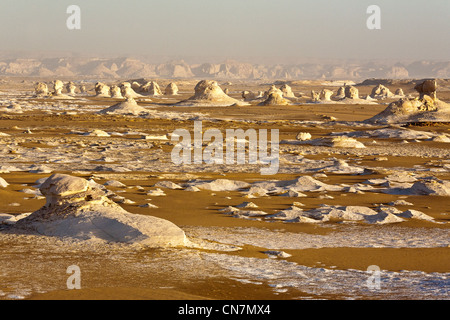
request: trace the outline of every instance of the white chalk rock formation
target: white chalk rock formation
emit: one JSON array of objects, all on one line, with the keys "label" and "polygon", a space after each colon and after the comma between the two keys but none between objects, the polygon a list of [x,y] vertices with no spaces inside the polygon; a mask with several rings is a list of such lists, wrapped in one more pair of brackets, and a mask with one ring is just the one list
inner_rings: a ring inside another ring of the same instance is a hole
[{"label": "white chalk rock formation", "polygon": [[440,180],[433,180],[429,179],[431,180],[426,180],[415,182],[411,188],[409,189],[411,194],[422,195],[427,195],[446,196],[450,196],[450,181]]},{"label": "white chalk rock formation", "polygon": [[312,135],[310,133],[306,132],[299,132],[296,137],[297,140],[302,141],[310,140],[312,137]]},{"label": "white chalk rock formation", "polygon": [[295,94],[293,93],[292,89],[289,85],[285,84],[281,86],[280,89],[282,92],[284,97],[289,98],[295,98]]},{"label": "white chalk rock formation", "polygon": [[112,98],[121,99],[123,98],[121,88],[118,86],[114,85],[110,87],[110,94]]},{"label": "white chalk rock formation", "polygon": [[395,96],[400,97],[405,97],[405,95],[403,89],[400,88],[395,91]]},{"label": "white chalk rock formation", "polygon": [[337,101],[340,103],[351,104],[377,104],[376,99],[374,99],[369,95],[365,97],[367,98],[361,99],[359,95],[359,91],[356,87],[351,85],[346,85],[348,86],[345,86],[345,97]]},{"label": "white chalk rock formation", "polygon": [[270,85],[272,86],[268,90],[263,93],[263,98],[266,99],[267,99],[270,94],[272,93],[276,93],[282,96],[283,96],[283,92],[274,85]]},{"label": "white chalk rock formation", "polygon": [[186,100],[180,102],[176,105],[189,106],[194,106],[198,105],[203,106],[224,106],[241,105],[245,105],[244,103],[225,94],[216,81],[210,80],[201,80],[195,87],[195,95]]},{"label": "white chalk rock formation", "polygon": [[240,189],[249,187],[249,183],[242,181],[237,181],[225,179],[207,180],[209,181],[200,180],[192,181],[186,184],[188,187],[193,186],[203,190],[216,191],[236,191]]},{"label": "white chalk rock formation", "polygon": [[147,109],[138,105],[136,101],[132,98],[127,98],[126,100],[109,107],[98,112],[100,114],[110,114],[131,115],[136,115],[136,116],[144,113],[148,113]]},{"label": "white chalk rock formation", "polygon": [[340,99],[346,98],[345,97],[345,87],[339,87],[337,92],[335,98]]},{"label": "white chalk rock formation", "polygon": [[371,118],[366,120],[367,123],[375,123],[388,124],[395,123],[418,122],[450,122],[450,104],[443,102],[436,97],[436,93],[437,87],[434,81],[427,80],[416,86],[416,90],[418,90],[420,94],[421,98],[412,99],[404,98],[391,103],[385,110]]},{"label": "white chalk rock formation", "polygon": [[82,241],[92,241],[98,243],[115,243],[138,244],[150,247],[164,247],[183,246],[188,243],[184,231],[170,221],[152,216],[133,214],[126,211],[107,197],[105,191],[96,184],[82,178],[61,174],[54,174],[43,183],[40,188],[41,193],[46,197],[46,205],[37,211],[17,222],[13,227],[33,231],[42,235]]},{"label": "white chalk rock formation", "polygon": [[346,136],[337,136],[339,137],[335,137],[329,138],[329,137],[310,140],[309,139],[308,144],[321,146],[325,146],[337,148],[365,148],[365,145],[362,143],[353,138],[350,138]]},{"label": "white chalk rock formation", "polygon": [[164,95],[177,95],[179,90],[177,86],[174,82],[170,82],[172,83],[169,83],[165,89]]},{"label": "white chalk rock formation", "polygon": [[64,83],[60,80],[57,80],[53,81],[53,92],[51,93],[51,97],[54,99],[74,99],[71,95],[67,95],[62,93],[62,91],[64,88]]},{"label": "white chalk rock formation", "polygon": [[373,99],[384,99],[389,98],[393,96],[392,92],[386,87],[383,85],[380,84],[378,85],[372,89],[372,91],[370,95]]},{"label": "white chalk rock formation", "polygon": [[349,86],[345,87],[345,98],[350,99],[359,99],[359,91],[356,87],[352,86]]},{"label": "white chalk rock formation", "polygon": [[151,81],[149,82],[143,86],[143,89],[145,93],[146,91],[149,95],[154,96],[158,96],[163,95],[163,94],[158,83],[154,81]]},{"label": "white chalk rock formation", "polygon": [[320,102],[320,92],[317,92],[313,90],[311,92],[311,102],[316,103],[316,102]]},{"label": "white chalk rock formation", "polygon": [[263,106],[282,105],[290,105],[291,103],[290,101],[284,98],[282,93],[279,89],[279,91],[272,91],[269,93],[268,94],[267,99],[260,103],[259,105]]},{"label": "white chalk rock formation", "polygon": [[141,84],[135,81],[134,80],[131,84],[131,87],[134,91],[139,92],[140,92],[142,87]]},{"label": "white chalk rock formation", "polygon": [[264,94],[262,91],[255,92],[249,91],[243,91],[242,93],[242,97],[244,100],[245,101],[250,101],[258,99],[263,98]]},{"label": "white chalk rock formation", "polygon": [[75,84],[71,81],[69,81],[66,86],[66,89],[69,95],[74,95],[76,94],[75,89],[76,91],[76,87]]},{"label": "white chalk rock formation", "polygon": [[48,87],[45,83],[39,82],[38,82],[35,87],[35,92],[36,96],[47,96],[48,94]]},{"label": "white chalk rock formation", "polygon": [[138,98],[143,96],[139,94],[134,91],[129,82],[125,82],[120,85],[122,96],[126,98]]},{"label": "white chalk rock formation", "polygon": [[323,89],[320,94],[321,98],[320,97],[321,101],[333,101],[331,100],[331,96],[332,96],[334,92],[331,90],[327,89]]},{"label": "white chalk rock formation", "polygon": [[437,81],[435,80],[426,80],[421,83],[416,85],[414,88],[420,95],[420,99],[422,99],[426,96],[430,97],[433,101],[437,99],[436,91],[437,93]]},{"label": "white chalk rock formation", "polygon": [[0,186],[1,188],[5,188],[9,185],[4,179],[0,177]]},{"label": "white chalk rock formation", "polygon": [[60,80],[55,80],[53,83],[53,95],[62,95],[62,91],[64,87],[64,83]]},{"label": "white chalk rock formation", "polygon": [[97,98],[98,97],[110,97],[110,87],[107,85],[101,82],[97,82],[95,86],[95,90]]}]

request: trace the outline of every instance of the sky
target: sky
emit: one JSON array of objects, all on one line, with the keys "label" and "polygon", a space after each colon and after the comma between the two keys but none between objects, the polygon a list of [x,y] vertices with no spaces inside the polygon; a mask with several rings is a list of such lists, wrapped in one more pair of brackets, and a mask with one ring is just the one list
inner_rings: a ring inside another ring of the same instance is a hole
[{"label": "sky", "polygon": [[[206,59],[213,57],[243,59],[323,59],[434,60],[450,60],[450,0],[236,0],[76,0],[0,0],[0,52],[44,53],[69,52],[90,56],[131,56],[146,55]],[[370,5],[380,6],[381,30],[368,30],[366,22],[371,15],[366,12]],[[69,5],[80,6],[80,30],[67,29],[66,21],[71,16],[66,11]]]}]

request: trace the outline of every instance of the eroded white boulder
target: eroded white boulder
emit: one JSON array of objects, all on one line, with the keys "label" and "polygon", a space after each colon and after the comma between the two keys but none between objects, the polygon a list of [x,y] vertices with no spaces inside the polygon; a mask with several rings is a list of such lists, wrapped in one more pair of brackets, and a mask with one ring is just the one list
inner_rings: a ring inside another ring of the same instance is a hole
[{"label": "eroded white boulder", "polygon": [[150,247],[162,247],[183,246],[188,243],[184,231],[171,222],[167,220],[151,216],[134,214],[128,212],[106,197],[106,193],[97,185],[82,178],[61,174],[53,174],[40,187],[41,193],[46,196],[47,201],[45,206],[15,223],[14,227],[37,232],[41,235],[48,236],[74,239],[80,241],[92,241],[98,243],[115,243],[138,244]]}]

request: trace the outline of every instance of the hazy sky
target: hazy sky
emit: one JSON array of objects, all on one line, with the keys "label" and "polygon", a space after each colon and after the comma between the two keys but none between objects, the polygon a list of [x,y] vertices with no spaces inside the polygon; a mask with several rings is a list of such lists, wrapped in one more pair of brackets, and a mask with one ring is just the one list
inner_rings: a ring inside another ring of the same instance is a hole
[{"label": "hazy sky", "polygon": [[[106,54],[113,55],[152,55],[186,57],[270,57],[274,58],[389,59],[399,60],[422,59],[450,59],[450,0],[248,0],[73,0],[0,0],[0,51],[49,52],[76,52],[88,55]],[[69,30],[66,26],[67,15],[66,10],[69,5],[78,5],[81,9],[81,30]],[[381,30],[370,30],[366,27],[367,7],[374,4],[381,8]]]}]

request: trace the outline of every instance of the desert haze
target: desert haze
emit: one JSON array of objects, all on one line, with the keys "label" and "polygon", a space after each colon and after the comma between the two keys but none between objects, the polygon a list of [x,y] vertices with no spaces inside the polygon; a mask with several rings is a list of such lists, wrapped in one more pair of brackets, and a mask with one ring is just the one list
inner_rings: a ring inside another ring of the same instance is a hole
[{"label": "desert haze", "polygon": [[150,58],[88,58],[75,57],[53,58],[17,58],[17,55],[5,54],[0,61],[0,76],[20,76],[48,78],[48,77],[65,78],[73,77],[127,79],[134,78],[197,79],[202,78],[252,80],[302,80],[317,79],[340,80],[355,80],[359,81],[370,78],[393,79],[450,78],[450,61],[420,60],[421,61],[400,62],[369,60],[362,60],[318,62],[276,63],[264,62],[258,63],[242,62],[238,60],[214,60],[217,62],[197,63],[189,63],[182,60],[171,60],[167,58],[157,58],[165,62],[156,63]]}]

